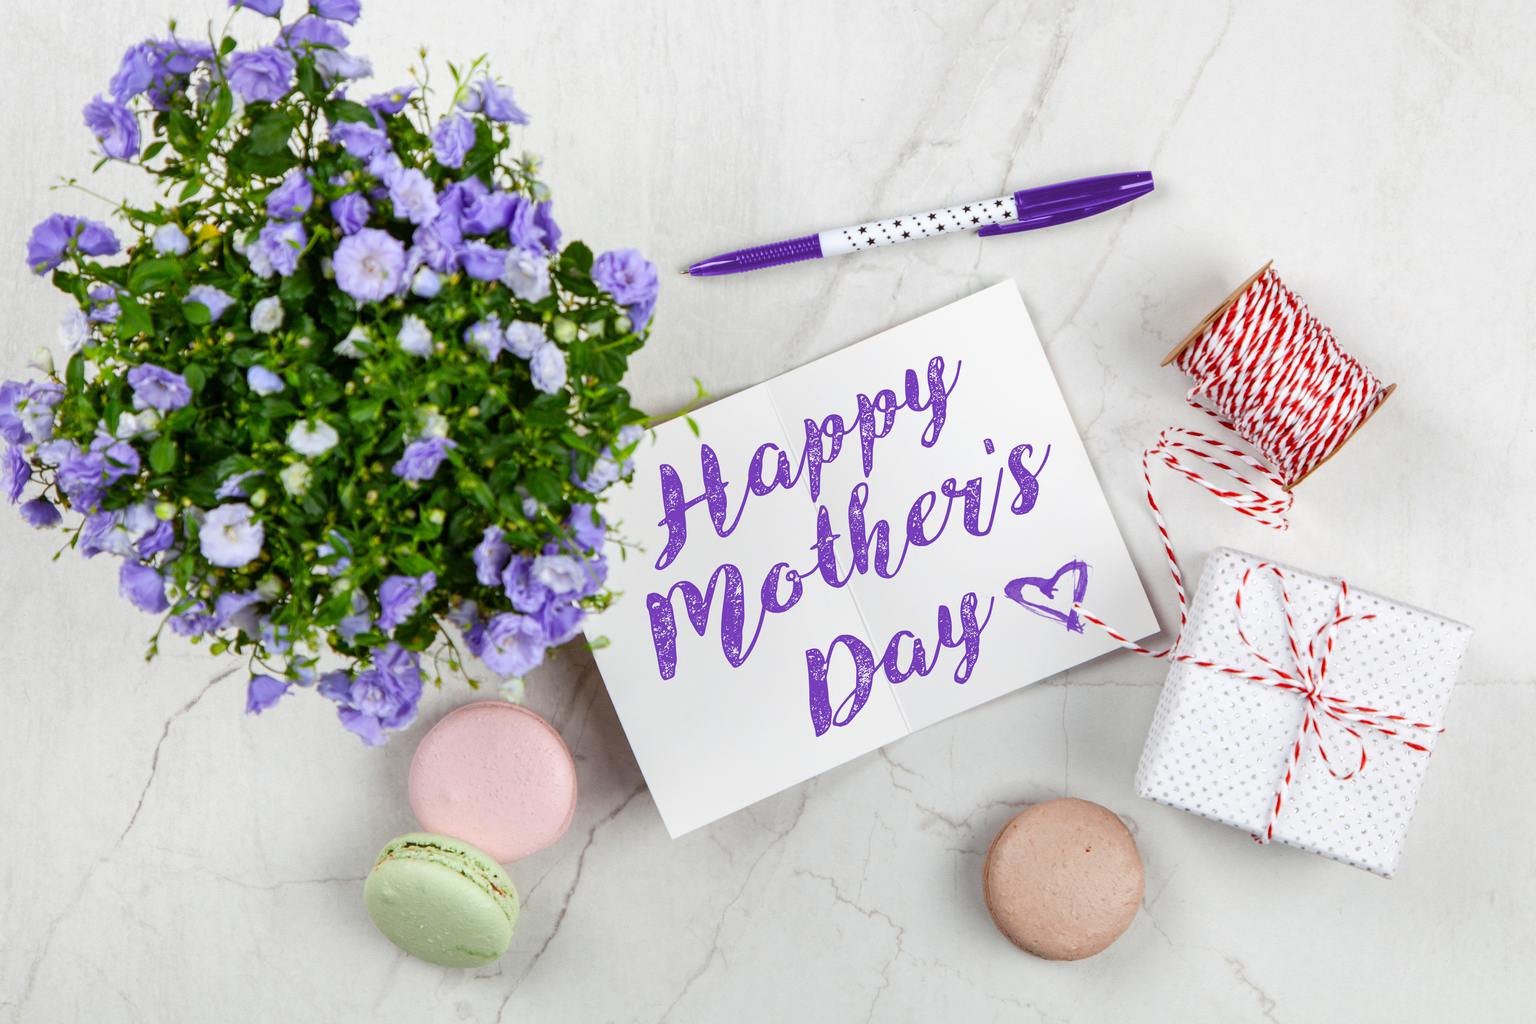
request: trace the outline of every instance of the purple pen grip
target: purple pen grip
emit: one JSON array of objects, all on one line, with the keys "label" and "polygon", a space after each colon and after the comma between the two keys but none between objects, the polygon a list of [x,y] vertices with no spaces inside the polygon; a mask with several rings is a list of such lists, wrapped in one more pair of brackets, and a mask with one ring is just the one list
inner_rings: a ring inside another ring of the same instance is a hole
[{"label": "purple pen grip", "polygon": [[765,268],[807,260],[821,258],[823,254],[819,236],[814,234],[798,238],[729,252],[689,268],[692,276],[715,276]]}]

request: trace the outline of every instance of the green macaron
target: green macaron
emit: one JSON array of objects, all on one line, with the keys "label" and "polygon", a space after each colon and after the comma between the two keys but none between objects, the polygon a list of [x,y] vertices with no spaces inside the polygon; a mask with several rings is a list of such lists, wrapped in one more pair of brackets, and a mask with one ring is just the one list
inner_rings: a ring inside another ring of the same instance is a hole
[{"label": "green macaron", "polygon": [[519,897],[510,879],[496,862],[472,845],[442,834],[419,832],[402,835],[385,845],[364,884],[366,908],[377,927],[398,947],[423,960],[449,967],[471,967],[493,962],[507,951],[519,913]]}]

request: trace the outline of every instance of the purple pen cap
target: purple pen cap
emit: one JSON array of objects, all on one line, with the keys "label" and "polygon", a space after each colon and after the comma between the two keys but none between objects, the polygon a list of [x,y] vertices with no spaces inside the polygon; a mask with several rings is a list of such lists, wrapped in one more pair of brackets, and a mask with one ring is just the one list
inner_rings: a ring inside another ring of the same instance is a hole
[{"label": "purple pen cap", "polygon": [[1013,195],[1017,208],[1017,221],[1008,225],[988,225],[979,229],[978,234],[984,236],[1000,235],[1050,226],[1088,217],[1128,202],[1153,190],[1154,185],[1151,171],[1140,171],[1090,177],[1036,188],[1016,191]]}]

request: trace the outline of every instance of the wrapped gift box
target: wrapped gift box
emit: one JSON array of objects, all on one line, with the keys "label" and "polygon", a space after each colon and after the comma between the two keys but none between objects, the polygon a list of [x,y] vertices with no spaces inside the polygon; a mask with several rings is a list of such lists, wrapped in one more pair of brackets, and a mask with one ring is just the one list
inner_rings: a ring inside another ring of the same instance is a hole
[{"label": "wrapped gift box", "polygon": [[[1141,796],[1260,835],[1264,832],[1306,710],[1302,694],[1185,662],[1175,662],[1167,678],[1137,771],[1136,790]],[[1390,877],[1394,871],[1431,756],[1366,728],[1357,742],[1332,721],[1322,723],[1322,741],[1336,769],[1355,766],[1363,743],[1368,763],[1350,779],[1335,778],[1320,758],[1314,736],[1305,745],[1272,832],[1273,839]],[[1440,723],[1472,631],[1465,625],[1350,587],[1343,612],[1376,618],[1338,625],[1322,692],[1417,722]],[[1225,667],[1260,673],[1265,669],[1255,650],[1286,670],[1295,666],[1287,644],[1280,578],[1269,572],[1250,572],[1241,616],[1252,650],[1239,637],[1237,592],[1244,573],[1265,561],[1230,549],[1217,549],[1208,559],[1193,601],[1180,652]],[[1339,581],[1283,567],[1298,635],[1304,644],[1334,616],[1340,592]],[[1406,737],[1433,750],[1438,733],[1403,729]]]}]

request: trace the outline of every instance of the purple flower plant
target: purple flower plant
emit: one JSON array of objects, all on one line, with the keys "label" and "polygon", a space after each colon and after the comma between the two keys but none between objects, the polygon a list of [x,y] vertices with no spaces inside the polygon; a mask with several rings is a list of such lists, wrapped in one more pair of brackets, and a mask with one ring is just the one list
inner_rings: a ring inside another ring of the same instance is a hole
[{"label": "purple flower plant", "polygon": [[103,154],[113,159],[130,160],[138,156],[140,145],[140,134],[138,122],[133,112],[123,103],[107,100],[98,95],[83,109],[84,122],[100,143]]},{"label": "purple flower plant", "polygon": [[283,98],[293,88],[295,63],[291,55],[275,46],[234,53],[226,64],[226,74],[231,87],[247,102],[274,102]]},{"label": "purple flower plant", "polygon": [[427,594],[436,587],[437,578],[435,573],[428,572],[418,577],[398,575],[388,577],[380,587],[379,600],[381,611],[377,623],[380,630],[390,631],[411,617],[416,611]]},{"label": "purple flower plant", "polygon": [[457,169],[461,167],[470,149],[474,146],[476,135],[473,121],[460,115],[452,114],[442,119],[433,133],[432,138],[434,154],[438,162],[446,167]]},{"label": "purple flower plant", "polygon": [[450,450],[457,446],[454,442],[445,438],[434,437],[411,442],[406,448],[401,458],[393,467],[394,474],[403,480],[417,482],[429,480],[434,476]]},{"label": "purple flower plant", "polygon": [[371,207],[367,199],[359,193],[348,193],[333,201],[330,205],[331,214],[344,235],[352,235],[365,227],[371,213]]},{"label": "purple flower plant", "polygon": [[365,744],[376,747],[387,740],[386,732],[406,727],[415,719],[422,689],[418,655],[393,643],[373,650],[374,664],[354,676],[344,671],[328,673],[320,680],[318,691],[339,705],[338,716],[345,728],[359,736]]},{"label": "purple flower plant", "polygon": [[190,402],[192,393],[184,376],[150,363],[145,363],[131,369],[127,375],[127,381],[133,391],[135,408],[152,408],[164,413],[182,408]]},{"label": "purple flower plant", "polygon": [[306,172],[301,168],[293,168],[286,173],[280,183],[267,197],[266,206],[268,217],[275,221],[300,220],[313,204],[314,192]]},{"label": "purple flower plant", "polygon": [[592,271],[592,279],[626,309],[635,331],[640,331],[649,323],[659,291],[659,280],[655,266],[634,248],[604,252],[595,260]]},{"label": "purple flower plant", "polygon": [[393,295],[399,289],[406,261],[404,248],[400,241],[381,229],[363,228],[342,240],[337,247],[333,259],[336,283],[347,294],[359,302],[375,302]]}]

